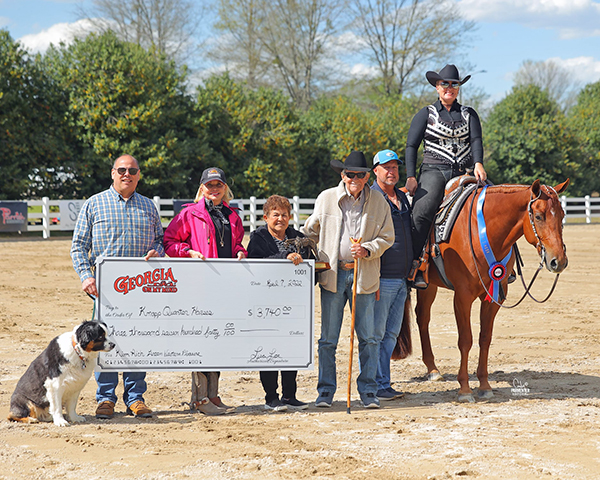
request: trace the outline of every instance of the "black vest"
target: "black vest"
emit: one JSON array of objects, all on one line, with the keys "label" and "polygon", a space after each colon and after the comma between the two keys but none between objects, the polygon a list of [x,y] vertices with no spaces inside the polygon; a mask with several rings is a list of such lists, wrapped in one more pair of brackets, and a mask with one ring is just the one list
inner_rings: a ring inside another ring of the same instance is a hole
[{"label": "black vest", "polygon": [[424,158],[423,163],[436,164],[441,164],[459,166],[462,170],[465,166],[469,166],[473,164],[469,133],[469,124],[470,114],[467,107],[461,105],[461,121],[457,121],[450,123],[443,121],[440,117],[439,113],[434,105],[428,105],[429,115],[426,130],[424,136]]}]

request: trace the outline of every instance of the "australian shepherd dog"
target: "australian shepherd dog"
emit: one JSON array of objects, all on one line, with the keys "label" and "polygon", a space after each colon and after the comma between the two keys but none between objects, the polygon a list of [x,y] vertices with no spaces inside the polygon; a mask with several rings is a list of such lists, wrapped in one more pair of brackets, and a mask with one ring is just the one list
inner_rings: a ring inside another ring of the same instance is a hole
[{"label": "australian shepherd dog", "polygon": [[[86,418],[77,414],[76,410],[79,394],[93,373],[99,353],[111,351],[116,345],[107,339],[107,324],[95,321],[85,321],[72,331],[60,335],[52,340],[44,351],[34,360],[18,382],[11,398],[9,420],[27,423],[34,423],[40,421],[53,421],[56,426],[67,426],[71,422],[83,422]],[[68,420],[62,415],[64,406]]]}]

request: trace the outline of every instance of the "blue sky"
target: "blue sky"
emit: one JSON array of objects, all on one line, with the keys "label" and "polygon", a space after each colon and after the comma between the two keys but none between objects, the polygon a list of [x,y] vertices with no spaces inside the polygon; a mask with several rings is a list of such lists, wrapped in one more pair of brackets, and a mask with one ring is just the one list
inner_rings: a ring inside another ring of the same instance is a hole
[{"label": "blue sky", "polygon": [[[477,26],[471,50],[463,52],[474,67],[472,72],[461,72],[462,76],[476,72],[469,83],[484,89],[494,102],[504,97],[512,87],[512,77],[524,60],[545,61],[551,59],[571,72],[573,79],[584,84],[600,80],[600,0],[447,0],[449,8],[459,9],[466,18],[475,22]],[[0,28],[6,28],[14,39],[20,40],[31,51],[44,51],[50,42],[70,39],[69,30],[78,19],[76,8],[82,0],[0,0]],[[84,0],[83,5],[89,5],[89,0]],[[453,63],[453,59],[448,59],[448,63]]]}]

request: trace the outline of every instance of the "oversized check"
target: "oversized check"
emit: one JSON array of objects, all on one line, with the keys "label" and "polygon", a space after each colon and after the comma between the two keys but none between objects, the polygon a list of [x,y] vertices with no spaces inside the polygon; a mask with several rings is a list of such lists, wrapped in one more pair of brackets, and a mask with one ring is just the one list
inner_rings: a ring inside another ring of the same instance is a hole
[{"label": "oversized check", "polygon": [[97,318],[108,325],[110,337],[117,347],[112,351],[100,354],[97,369],[104,371],[203,370],[287,370],[312,369],[314,362],[314,260],[308,260],[297,266],[288,260],[256,259],[213,259],[205,261],[185,258],[153,258],[149,260],[126,258],[100,258],[97,262],[98,305]]}]

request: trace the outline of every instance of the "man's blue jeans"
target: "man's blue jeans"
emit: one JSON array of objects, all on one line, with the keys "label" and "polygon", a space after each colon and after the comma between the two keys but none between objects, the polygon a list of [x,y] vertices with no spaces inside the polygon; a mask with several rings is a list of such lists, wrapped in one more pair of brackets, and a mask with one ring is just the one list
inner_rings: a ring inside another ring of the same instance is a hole
[{"label": "man's blue jeans", "polygon": [[343,319],[344,308],[347,302],[355,311],[355,330],[358,338],[360,373],[357,379],[358,392],[362,395],[369,393],[376,393],[377,389],[376,377],[379,352],[379,339],[375,336],[374,316],[375,293],[369,294],[356,294],[356,305],[352,306],[352,295],[353,271],[340,269],[337,274],[337,292],[333,293],[321,287],[321,336],[318,343],[319,365],[319,378],[317,388],[319,394],[328,393],[333,397],[337,387],[336,376],[336,351]]},{"label": "man's blue jeans", "polygon": [[[134,402],[139,400],[144,401],[143,396],[147,388],[145,380],[146,372],[123,372],[123,380],[124,386],[123,401],[128,407]],[[98,386],[96,394],[96,399],[98,403],[105,401],[117,402],[117,398],[115,391],[119,381],[118,372],[96,372],[95,376]]]},{"label": "man's blue jeans", "polygon": [[404,306],[407,295],[407,286],[405,278],[380,278],[380,297],[379,301],[375,302],[374,312],[375,318],[375,329],[377,337],[381,339],[379,354],[379,364],[376,378],[378,390],[385,390],[391,386],[390,379],[390,361],[402,324],[404,312]]}]

